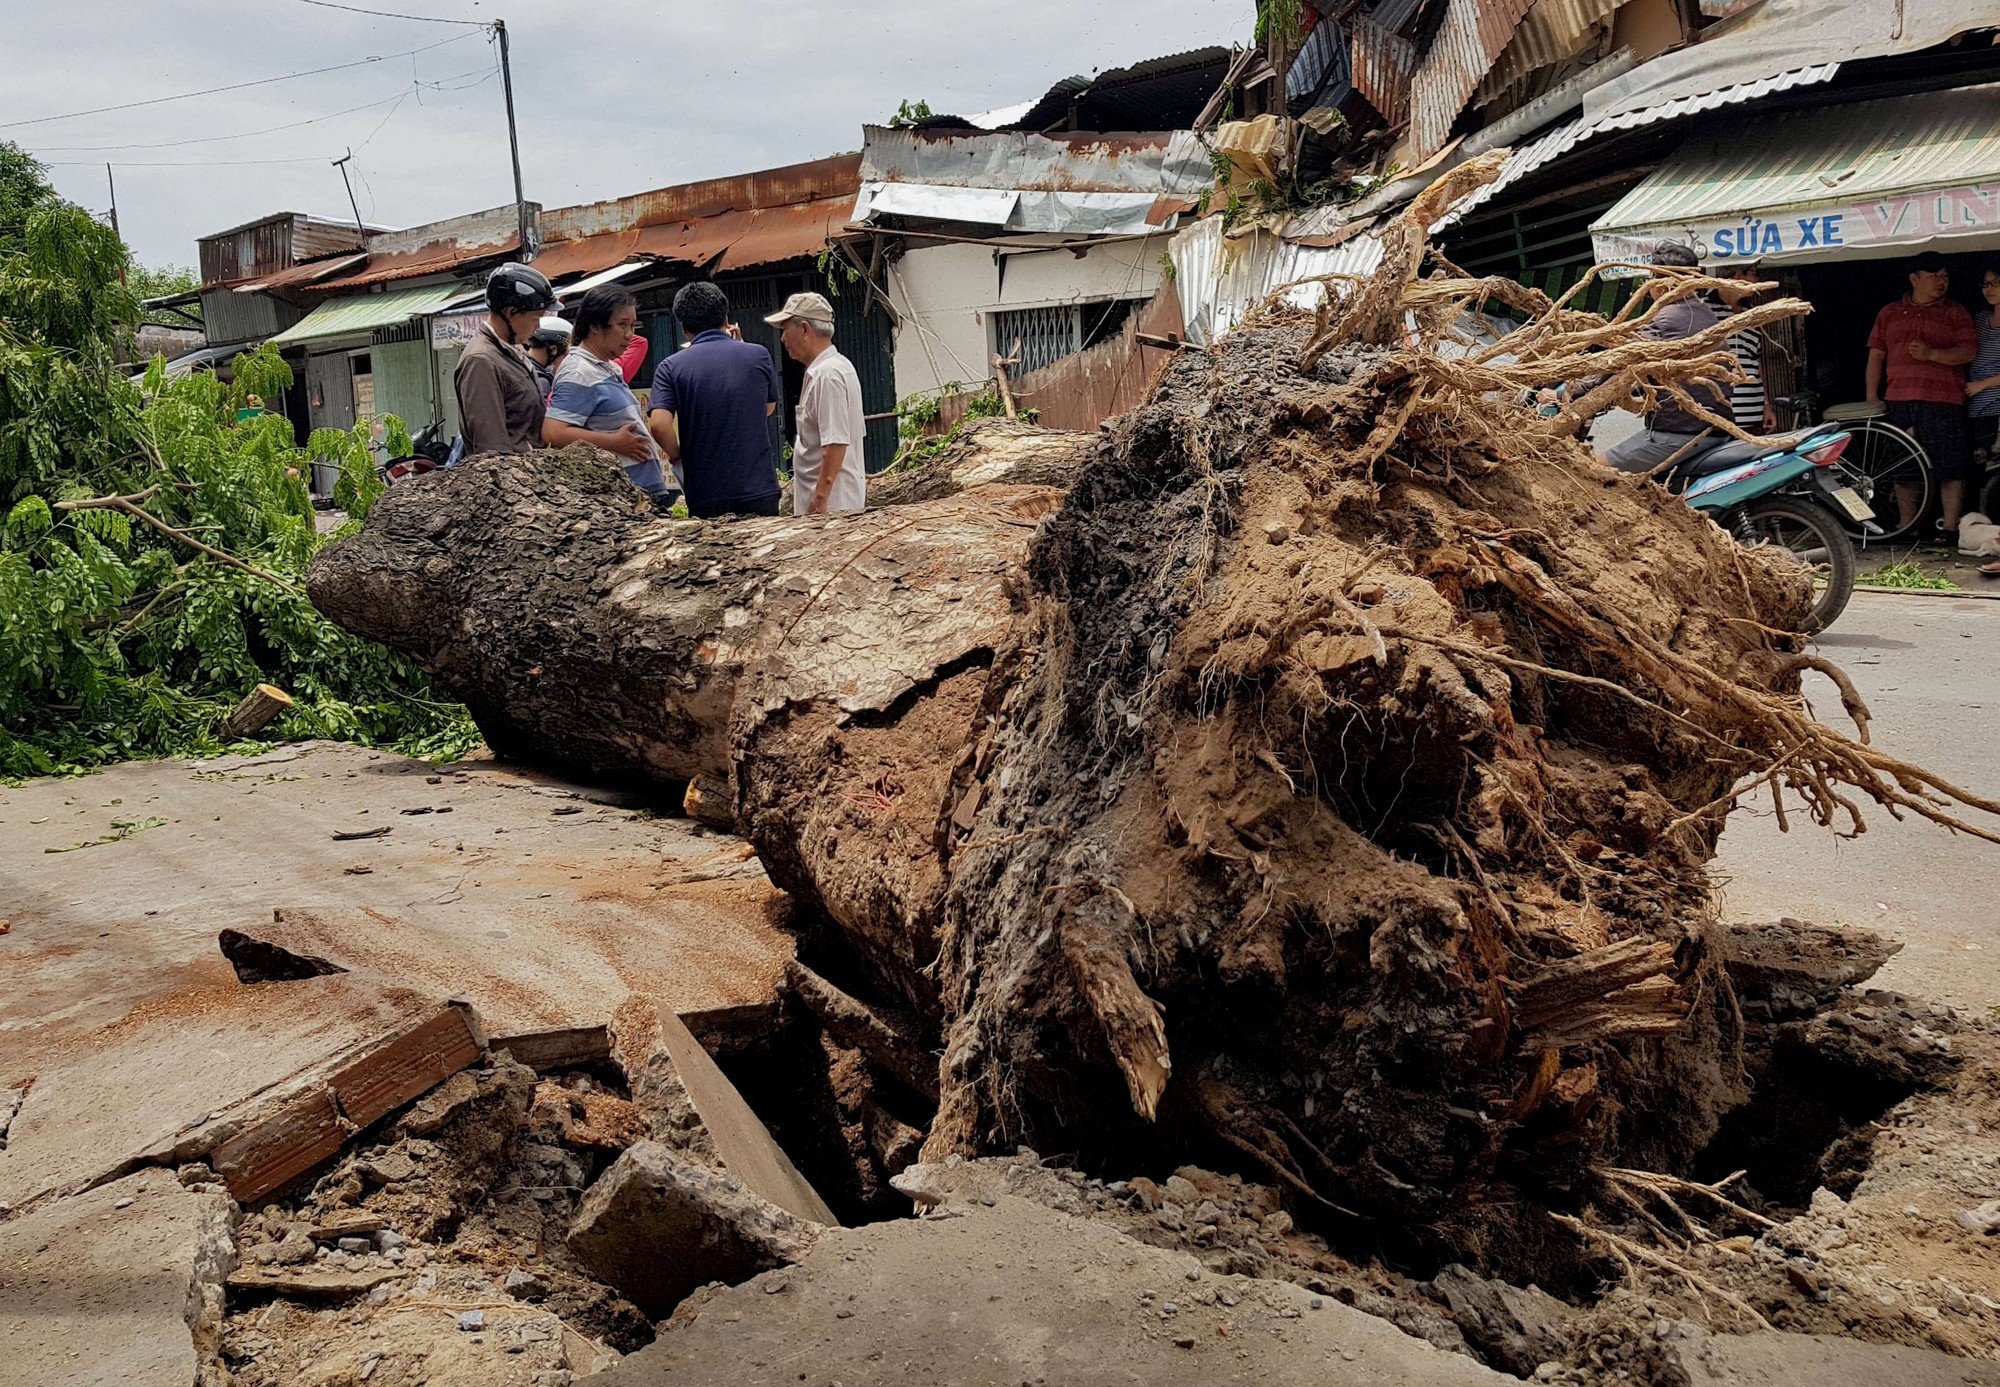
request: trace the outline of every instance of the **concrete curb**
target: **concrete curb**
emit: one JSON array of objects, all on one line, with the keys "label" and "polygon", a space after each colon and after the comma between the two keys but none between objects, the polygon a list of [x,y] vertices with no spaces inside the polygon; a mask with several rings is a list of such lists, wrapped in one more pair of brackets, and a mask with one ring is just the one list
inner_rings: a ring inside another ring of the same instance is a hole
[{"label": "concrete curb", "polygon": [[2000,600],[2000,583],[1996,583],[1995,591],[1983,591],[1961,588],[1948,590],[1877,586],[1857,583],[1853,591],[1913,597],[1931,597],[1951,599]]}]

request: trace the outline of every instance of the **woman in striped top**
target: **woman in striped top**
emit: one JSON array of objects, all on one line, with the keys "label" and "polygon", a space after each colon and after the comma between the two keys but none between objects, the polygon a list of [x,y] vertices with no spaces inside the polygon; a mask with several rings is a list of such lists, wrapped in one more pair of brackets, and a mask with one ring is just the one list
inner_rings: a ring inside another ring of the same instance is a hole
[{"label": "woman in striped top", "polygon": [[[1776,426],[1775,410],[1768,401],[1762,375],[1763,336],[1760,330],[1753,329],[1731,335],[1727,342],[1745,379],[1732,387],[1731,397],[1733,422],[1747,434],[1770,433]],[[1729,279],[1743,283],[1757,283],[1763,278],[1757,263],[1729,266],[1723,273]],[[1740,312],[1757,302],[1757,296],[1751,295],[1737,300],[1727,311]]]}]

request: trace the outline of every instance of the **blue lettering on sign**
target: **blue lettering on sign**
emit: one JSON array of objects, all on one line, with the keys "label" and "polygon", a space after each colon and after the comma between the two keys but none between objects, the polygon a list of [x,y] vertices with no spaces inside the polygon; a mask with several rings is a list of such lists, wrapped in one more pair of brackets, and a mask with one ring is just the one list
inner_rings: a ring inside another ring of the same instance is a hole
[{"label": "blue lettering on sign", "polygon": [[1778,224],[1774,222],[1765,225],[1763,238],[1758,248],[1760,254],[1770,254],[1782,252],[1783,246]]},{"label": "blue lettering on sign", "polygon": [[1829,246],[1843,245],[1841,226],[1844,214],[1835,213],[1826,215],[1821,219],[1822,227],[1822,244]]},{"label": "blue lettering on sign", "polygon": [[1715,252],[1718,257],[1729,257],[1736,254],[1734,246],[1732,231],[1728,228],[1718,228],[1715,234]]},{"label": "blue lettering on sign", "polygon": [[1803,248],[1818,245],[1818,218],[1804,218],[1797,221],[1799,234],[1798,247]]}]

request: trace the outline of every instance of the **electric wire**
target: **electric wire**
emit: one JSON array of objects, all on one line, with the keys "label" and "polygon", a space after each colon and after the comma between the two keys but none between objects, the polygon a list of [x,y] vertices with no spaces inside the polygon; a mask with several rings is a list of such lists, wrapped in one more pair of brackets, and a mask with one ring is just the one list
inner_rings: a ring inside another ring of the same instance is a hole
[{"label": "electric wire", "polygon": [[[164,149],[198,144],[226,142],[293,130],[404,100],[420,86],[441,92],[464,90],[491,79],[497,69],[491,66],[481,66],[430,81],[414,80],[402,90],[374,101],[294,122],[234,133],[146,144],[112,144],[81,146],[37,146],[42,152],[53,153]],[[479,75],[479,81],[457,86],[446,85],[474,75]]]},{"label": "electric wire", "polygon": [[382,11],[338,3],[333,0],[300,0],[300,2],[318,7],[378,17],[430,23],[485,28],[490,28],[492,21],[473,21],[441,17],[414,15]]},{"label": "electric wire", "polygon": [[13,129],[162,104],[368,66],[433,50],[475,36],[467,33],[414,49],[392,54],[373,56],[328,67],[239,83],[80,111],[0,123],[0,129]]}]

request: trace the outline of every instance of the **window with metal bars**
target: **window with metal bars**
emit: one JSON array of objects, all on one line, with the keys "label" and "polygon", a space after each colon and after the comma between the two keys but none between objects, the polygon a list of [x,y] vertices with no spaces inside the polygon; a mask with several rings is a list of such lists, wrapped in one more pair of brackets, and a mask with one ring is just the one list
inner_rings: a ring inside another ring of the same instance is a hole
[{"label": "window with metal bars", "polygon": [[1010,368],[1010,375],[1018,377],[1072,355],[1114,334],[1142,300],[1103,300],[1090,302],[988,312],[994,353],[1003,356],[1018,355],[1018,363]]}]

